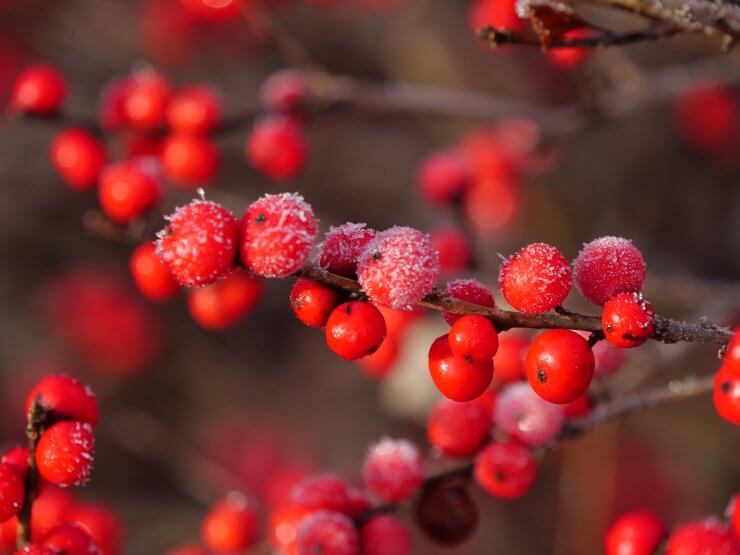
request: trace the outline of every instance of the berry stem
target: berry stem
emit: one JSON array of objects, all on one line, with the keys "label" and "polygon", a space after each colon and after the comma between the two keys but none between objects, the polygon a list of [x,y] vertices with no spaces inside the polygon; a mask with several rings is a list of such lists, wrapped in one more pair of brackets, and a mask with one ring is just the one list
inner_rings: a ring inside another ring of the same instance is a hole
[{"label": "berry stem", "polygon": [[31,517],[33,504],[37,496],[40,483],[40,479],[36,464],[36,459],[35,455],[38,442],[45,429],[49,414],[35,399],[29,410],[27,417],[26,433],[28,450],[28,469],[25,481],[25,496],[22,511],[18,514],[17,537],[17,549],[21,549],[31,542]]}]

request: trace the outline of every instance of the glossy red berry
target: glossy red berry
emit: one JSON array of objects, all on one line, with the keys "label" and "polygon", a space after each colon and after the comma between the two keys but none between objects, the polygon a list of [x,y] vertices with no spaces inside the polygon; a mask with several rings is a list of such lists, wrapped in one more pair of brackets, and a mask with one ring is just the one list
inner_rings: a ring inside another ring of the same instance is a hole
[{"label": "glossy red berry", "polygon": [[335,289],[306,278],[298,278],[291,291],[290,298],[291,309],[297,318],[306,325],[313,327],[321,327],[325,325],[331,313],[340,301],[340,295]]},{"label": "glossy red berry", "polygon": [[60,71],[50,65],[38,64],[26,68],[17,78],[13,87],[10,100],[12,108],[16,111],[44,115],[53,115],[59,111],[67,95],[67,81]]},{"label": "glossy red berry", "polygon": [[337,227],[332,226],[326,234],[323,241],[319,246],[318,265],[332,273],[352,278],[356,274],[358,258],[370,241],[376,234],[375,230],[366,227],[366,224],[359,224],[349,222]]},{"label": "glossy red berry", "polygon": [[640,293],[622,293],[608,300],[604,305],[602,316],[602,329],[607,340],[616,346],[622,348],[633,348],[642,344],[653,334],[655,322],[655,315],[650,303],[644,300]]},{"label": "glossy red berry", "polygon": [[18,513],[22,509],[25,495],[25,476],[19,468],[13,465],[5,463],[0,463],[0,522],[7,520]]},{"label": "glossy red berry", "polygon": [[168,225],[158,233],[157,254],[179,284],[188,287],[195,287],[207,285],[226,275],[233,268],[239,236],[239,227],[237,219],[226,208],[210,201],[195,200],[179,208],[170,216]]},{"label": "glossy red berry", "polygon": [[604,538],[605,555],[653,555],[665,534],[664,526],[654,513],[648,510],[641,510],[623,514],[612,523]]},{"label": "glossy red berry", "polygon": [[361,551],[363,555],[411,555],[412,549],[412,541],[411,534],[407,526],[395,517],[384,515],[380,515],[372,518],[363,525],[360,534]]},{"label": "glossy red berry", "polygon": [[668,539],[665,551],[665,555],[740,555],[740,546],[725,524],[715,518],[709,518],[702,521],[691,522],[675,528]]},{"label": "glossy red berry", "polygon": [[256,511],[244,494],[237,492],[231,492],[213,506],[203,521],[201,528],[201,536],[206,547],[218,553],[233,553],[246,551],[254,545],[258,536],[258,517]]},{"label": "glossy red berry", "polygon": [[73,524],[63,524],[55,529],[46,536],[43,541],[44,546],[51,549],[55,553],[59,553],[65,555],[100,555],[101,553],[94,541],[83,529]]},{"label": "glossy red berry", "polygon": [[292,179],[297,176],[303,168],[306,162],[308,151],[302,131],[295,121],[287,117],[276,116],[264,119],[258,122],[252,130],[247,140],[246,153],[248,161],[260,172],[272,179],[280,181]]},{"label": "glossy red berry", "polygon": [[740,366],[726,361],[717,373],[714,380],[713,399],[715,409],[720,416],[728,422],[736,426],[740,426]]},{"label": "glossy red berry", "polygon": [[473,259],[473,249],[467,236],[460,230],[453,228],[444,228],[433,231],[430,235],[433,246],[439,252],[440,268],[442,272],[452,272],[464,270],[470,267]]},{"label": "glossy red berry", "polygon": [[40,475],[49,482],[62,486],[83,485],[89,480],[92,470],[94,450],[94,439],[91,425],[77,421],[63,421],[55,424],[43,433],[38,443],[35,458]]},{"label": "glossy red berry", "polygon": [[421,163],[417,177],[417,187],[422,197],[431,204],[443,205],[458,201],[470,184],[473,177],[472,170],[462,154],[455,151],[447,151],[432,154]]},{"label": "glossy red berry", "polygon": [[[475,279],[458,279],[448,283],[444,291],[445,296],[482,306],[491,307],[495,307],[495,301],[492,293],[490,289]],[[462,316],[449,312],[444,312],[443,315],[447,323],[451,325]]]},{"label": "glossy red berry", "polygon": [[386,502],[397,503],[410,498],[418,491],[422,484],[423,480],[422,458],[416,446],[408,440],[385,438],[371,448],[364,461],[363,468],[363,478],[365,485],[370,492],[378,498]]},{"label": "glossy red berry", "polygon": [[377,234],[368,244],[358,260],[357,273],[359,283],[373,302],[391,308],[409,310],[423,298],[432,291],[439,273],[439,259],[428,235],[412,228],[395,226]]},{"label": "glossy red berry", "polygon": [[161,158],[164,173],[173,184],[182,188],[191,189],[209,184],[216,175],[219,165],[219,156],[215,145],[209,138],[189,133],[176,133],[168,137],[162,145]]},{"label": "glossy red berry", "polygon": [[499,286],[508,303],[521,312],[537,314],[549,311],[560,305],[567,296],[571,287],[572,277],[569,262],[557,248],[544,243],[535,243],[524,247],[503,262],[499,275]]},{"label": "glossy red berry", "polygon": [[266,277],[285,277],[298,271],[308,259],[318,231],[318,227],[311,206],[298,194],[283,193],[274,195],[265,195],[250,205],[244,214],[241,224],[240,253],[242,262],[256,275]]},{"label": "glossy red berry", "polygon": [[538,396],[527,383],[521,382],[508,385],[501,392],[496,401],[494,412],[494,422],[497,427],[519,441],[530,446],[541,446],[546,445],[555,439],[562,430],[564,419],[564,410],[563,406],[550,403]]},{"label": "glossy red berry", "polygon": [[306,477],[296,484],[290,491],[290,503],[309,511],[318,511],[320,510],[347,513],[350,505],[350,487],[346,481],[333,474],[319,474]]},{"label": "glossy red berry", "polygon": [[574,276],[577,287],[583,296],[590,301],[598,305],[602,305],[611,298],[621,293],[641,291],[645,282],[646,266],[642,254],[629,240],[622,238],[609,236],[600,238],[584,245],[573,264]]},{"label": "glossy red berry", "polygon": [[533,390],[544,399],[552,403],[568,403],[579,397],[588,389],[593,377],[595,365],[595,359],[587,340],[578,334],[569,330],[556,329],[543,332],[532,341],[526,356],[526,368],[528,380]]},{"label": "glossy red berry", "polygon": [[474,476],[476,483],[493,496],[505,499],[514,499],[523,496],[531,489],[537,474],[536,464],[528,448],[520,444],[509,441],[507,442],[493,442],[476,456],[474,468]]},{"label": "glossy red berry", "polygon": [[162,186],[158,165],[149,159],[138,159],[132,161],[115,164],[106,167],[101,171],[98,195],[101,208],[105,215],[115,222],[123,225],[127,224],[141,216],[156,205],[160,199],[162,192]]},{"label": "glossy red berry", "polygon": [[171,94],[169,82],[163,74],[153,69],[145,69],[134,72],[129,81],[123,106],[128,124],[137,129],[147,131],[163,128],[166,122],[168,105]]},{"label": "glossy red berry", "polygon": [[67,516],[67,521],[87,532],[100,550],[101,555],[119,555],[123,549],[123,532],[120,518],[106,506],[98,504],[81,504],[73,507]]},{"label": "glossy red berry", "polygon": [[428,360],[430,374],[435,385],[440,392],[448,398],[460,402],[470,401],[480,396],[490,385],[493,373],[493,365],[492,361],[481,363],[471,363],[464,358],[455,355],[450,348],[450,343],[446,334],[435,339],[430,348]]},{"label": "glossy red berry", "polygon": [[50,149],[50,158],[55,168],[67,185],[71,188],[77,190],[88,190],[96,187],[101,169],[106,161],[106,153],[103,145],[93,134],[83,129],[72,128],[64,131],[57,135],[52,142]]},{"label": "glossy red berry", "polygon": [[362,301],[351,301],[339,305],[331,313],[326,323],[326,337],[327,343],[331,350],[341,357],[348,360],[356,360],[374,352],[379,348],[386,335],[386,325],[382,315],[375,306],[370,303]]},{"label": "glossy red berry", "polygon": [[203,134],[208,133],[214,129],[221,119],[221,100],[218,94],[213,88],[203,85],[193,85],[177,92],[172,98],[168,105],[167,120],[171,130],[184,133]]},{"label": "glossy red berry", "polygon": [[498,348],[498,334],[490,319],[481,315],[466,315],[456,320],[452,326],[448,335],[451,351],[457,356],[463,357],[469,362],[482,364],[492,360]]},{"label": "glossy red berry", "polygon": [[156,254],[156,243],[146,242],[138,246],[131,255],[130,262],[130,270],[132,278],[139,292],[149,300],[160,302],[168,300],[177,295],[180,286]]},{"label": "glossy red berry", "polygon": [[195,322],[205,329],[214,330],[223,330],[233,327],[248,313],[254,308],[262,294],[262,281],[240,268],[234,268],[226,277],[202,288],[193,289],[188,292],[188,309]]},{"label": "glossy red berry", "polygon": [[472,456],[489,439],[492,426],[492,418],[491,411],[484,403],[477,399],[469,402],[458,402],[447,399],[440,399],[428,417],[427,431],[429,442],[446,456],[455,457],[465,457]]},{"label": "glossy red berry", "polygon": [[343,514],[325,511],[319,511],[308,516],[299,523],[297,531],[296,548],[296,555],[360,555],[360,550],[358,534],[351,520]]},{"label": "glossy red berry", "polygon": [[95,426],[98,422],[99,416],[99,409],[97,400],[91,389],[72,378],[64,375],[50,375],[42,378],[33,388],[28,395],[25,407],[28,415],[34,401],[47,410],[52,412],[58,417],[76,420]]},{"label": "glossy red berry", "polygon": [[265,80],[260,90],[260,98],[263,105],[269,110],[285,114],[299,114],[305,107],[308,95],[308,90],[304,73],[298,70],[287,69],[275,72]]},{"label": "glossy red berry", "polygon": [[29,452],[27,447],[21,446],[17,446],[8,450],[0,456],[0,464],[8,464],[17,468],[24,477],[28,470],[28,460]]}]

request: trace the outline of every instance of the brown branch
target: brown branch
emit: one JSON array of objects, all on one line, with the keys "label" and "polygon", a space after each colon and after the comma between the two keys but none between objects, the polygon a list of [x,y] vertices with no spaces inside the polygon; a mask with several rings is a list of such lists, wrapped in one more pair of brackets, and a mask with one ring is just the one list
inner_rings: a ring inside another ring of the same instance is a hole
[{"label": "brown branch", "polygon": [[[547,45],[547,50],[563,48],[596,48],[627,45],[639,42],[653,41],[674,36],[684,31],[675,27],[665,28],[651,28],[621,33],[615,33],[604,30],[600,30],[592,36],[570,38],[565,36],[549,39]],[[493,48],[509,44],[529,46],[543,48],[542,42],[537,36],[527,33],[515,31],[508,29],[497,29],[491,26],[486,26],[476,31],[477,37]]]},{"label": "brown branch", "polygon": [[18,515],[17,536],[17,548],[20,550],[31,542],[31,516],[33,503],[38,494],[40,479],[36,465],[35,454],[38,441],[45,429],[49,414],[38,402],[34,400],[28,412],[26,430],[28,453],[28,469],[25,480],[25,495],[22,510]]}]

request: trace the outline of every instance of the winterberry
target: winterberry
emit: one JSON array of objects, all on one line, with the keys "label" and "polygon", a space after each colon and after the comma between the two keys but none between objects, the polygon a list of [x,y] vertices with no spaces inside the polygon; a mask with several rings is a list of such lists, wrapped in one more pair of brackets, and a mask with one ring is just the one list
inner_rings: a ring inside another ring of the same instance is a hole
[{"label": "winterberry", "polygon": [[425,534],[437,542],[447,546],[455,546],[467,540],[476,530],[479,518],[478,511],[476,504],[471,498],[466,488],[457,482],[441,481],[424,488],[417,503],[415,516],[419,526]]},{"label": "winterberry", "polygon": [[45,545],[41,544],[28,544],[21,549],[15,552],[13,555],[56,555],[57,552],[51,548]]},{"label": "winterberry", "polygon": [[740,546],[725,524],[713,517],[704,520],[685,524],[674,529],[668,539],[665,551],[665,555],[702,555],[706,554],[719,555],[740,555]]},{"label": "winterberry", "polygon": [[122,526],[119,517],[106,506],[98,504],[81,504],[73,507],[67,516],[68,522],[76,525],[89,534],[92,539],[100,550],[102,555],[116,555],[122,552],[123,534]]},{"label": "winterberry", "polygon": [[230,328],[237,324],[244,316],[254,308],[262,294],[262,285],[261,281],[240,268],[234,268],[224,278],[204,287],[190,290],[188,294],[188,310],[195,322],[205,329],[214,330],[222,330]]},{"label": "winterberry", "polygon": [[7,520],[19,513],[23,506],[25,494],[25,477],[20,469],[13,465],[5,463],[0,463],[0,522]]},{"label": "winterberry", "polygon": [[397,336],[388,334],[376,351],[358,360],[359,364],[365,372],[370,377],[381,381],[393,367],[401,351],[400,342]]},{"label": "winterberry", "polygon": [[52,531],[43,539],[43,544],[55,553],[60,553],[64,555],[100,555],[101,553],[98,547],[88,533],[81,528],[73,524],[63,524]]},{"label": "winterberry", "polygon": [[641,510],[623,514],[612,523],[604,538],[605,555],[652,555],[659,545],[665,534],[664,526],[654,513],[648,510]]},{"label": "winterberry", "polygon": [[59,111],[67,95],[67,81],[61,72],[52,66],[44,64],[37,64],[27,68],[18,76],[12,89],[10,102],[13,109],[17,111],[42,115],[53,115]]},{"label": "winterberry", "polygon": [[334,474],[319,474],[306,477],[294,486],[289,494],[291,503],[309,511],[320,511],[318,510],[346,513],[350,502],[350,488],[346,481]]},{"label": "winterberry", "polygon": [[714,380],[713,395],[713,400],[715,409],[720,416],[728,422],[736,426],[740,426],[740,366],[726,362],[717,373]]},{"label": "winterberry", "polygon": [[103,88],[98,98],[97,117],[101,127],[107,131],[119,131],[128,125],[128,119],[125,108],[125,105],[129,87],[131,80],[129,76],[112,78]]},{"label": "winterberry", "polygon": [[290,296],[291,309],[297,318],[306,325],[313,327],[321,327],[325,325],[331,313],[340,301],[340,295],[335,289],[312,280],[304,278],[298,278],[294,284]]},{"label": "winterberry", "polygon": [[508,385],[501,392],[497,400],[494,412],[494,422],[497,427],[519,441],[530,446],[543,446],[554,440],[562,430],[564,419],[564,410],[562,406],[547,402],[537,395],[527,383],[522,382]]},{"label": "winterberry", "polygon": [[37,403],[46,410],[53,412],[56,417],[77,420],[94,426],[98,423],[99,415],[99,409],[97,400],[91,389],[72,378],[64,375],[50,375],[42,378],[31,390],[26,401],[26,414],[30,413],[33,403]]},{"label": "winterberry", "polygon": [[[492,293],[490,289],[475,279],[458,279],[448,283],[443,293],[445,296],[486,307],[495,307],[495,301]],[[444,312],[443,315],[447,323],[451,325],[462,315],[449,312]]]},{"label": "winterberry", "polygon": [[474,468],[474,476],[476,483],[493,496],[505,499],[513,499],[521,497],[531,489],[537,474],[537,466],[528,448],[520,444],[510,441],[505,442],[495,442],[489,445],[476,456]]},{"label": "winterberry", "polygon": [[103,145],[94,135],[84,129],[72,128],[59,133],[51,143],[50,156],[53,165],[64,181],[71,188],[77,190],[89,190],[96,186],[101,169],[106,161],[106,153]]},{"label": "winterberry", "polygon": [[522,201],[518,183],[510,171],[503,171],[501,175],[479,178],[473,183],[464,198],[463,203],[463,211],[470,226],[479,233],[485,235],[496,235],[511,226],[519,212]]},{"label": "winterberry", "polygon": [[338,227],[332,226],[326,234],[319,248],[317,259],[319,266],[332,273],[352,278],[356,274],[358,258],[370,241],[376,234],[375,230],[367,228],[365,224],[352,223],[348,222]]},{"label": "winterberry", "polygon": [[292,115],[300,113],[305,107],[307,102],[308,92],[305,75],[299,70],[288,69],[275,72],[264,81],[260,90],[260,98],[263,105],[269,110],[280,113]]},{"label": "winterberry", "polygon": [[3,453],[0,457],[0,464],[8,464],[15,467],[24,477],[28,470],[28,465],[29,451],[27,447],[23,446],[16,446]]},{"label": "winterberry", "polygon": [[213,130],[221,119],[221,100],[218,94],[213,88],[203,85],[194,85],[183,89],[174,94],[168,105],[167,120],[170,128],[175,131],[187,133],[204,134]]},{"label": "winterberry", "polygon": [[407,526],[396,518],[386,515],[380,515],[374,517],[365,523],[360,530],[360,542],[362,555],[411,555],[412,545],[411,535]]},{"label": "winterberry", "polygon": [[353,360],[361,358],[376,351],[383,341],[386,335],[386,325],[382,315],[374,305],[364,301],[351,301],[339,305],[331,312],[326,323],[326,340],[330,349],[344,359]]},{"label": "winterberry", "polygon": [[493,379],[493,384],[497,388],[510,383],[522,380],[526,378],[525,362],[526,354],[530,342],[529,338],[516,331],[509,331],[498,335],[499,346],[494,359],[494,363],[495,373]]},{"label": "winterberry", "polygon": [[655,315],[650,303],[644,300],[640,293],[622,293],[608,300],[604,305],[602,316],[602,329],[607,340],[616,346],[622,348],[633,348],[642,344],[653,334],[655,322]]},{"label": "winterberry", "polygon": [[573,420],[581,418],[590,413],[593,407],[593,402],[587,391],[586,392],[574,400],[564,405],[564,415],[566,419]]},{"label": "winterberry", "polygon": [[204,519],[201,528],[201,535],[204,543],[209,549],[221,553],[229,553],[242,552],[249,549],[255,544],[258,533],[258,517],[256,511],[244,494],[237,492],[231,492],[213,506]]},{"label": "winterberry", "polygon": [[468,187],[472,179],[472,171],[465,158],[461,153],[453,151],[446,151],[433,154],[427,157],[421,164],[417,176],[417,186],[422,197],[431,204],[442,205],[454,202],[460,198]]},{"label": "winterberry", "polygon": [[423,478],[422,460],[418,448],[408,440],[401,439],[397,440],[385,438],[371,448],[366,457],[363,464],[363,479],[368,490],[378,498],[386,502],[397,503],[410,498],[418,491],[422,484]]},{"label": "winterberry", "polygon": [[162,145],[161,158],[164,173],[172,183],[182,188],[190,189],[209,184],[216,174],[219,164],[219,156],[216,147],[212,141],[206,137],[187,133],[177,133],[169,136]]},{"label": "winterberry", "polygon": [[473,260],[473,249],[467,236],[460,230],[453,228],[444,228],[433,231],[430,235],[433,246],[439,253],[440,267],[441,271],[448,272],[460,271],[470,267]]},{"label": "winterberry", "polygon": [[134,283],[141,294],[149,300],[160,302],[168,300],[176,296],[179,290],[179,285],[170,272],[156,254],[156,243],[146,242],[138,246],[131,255],[130,262],[130,270]]},{"label": "winterberry", "polygon": [[467,402],[458,402],[442,398],[435,406],[428,417],[427,430],[429,442],[446,456],[455,457],[465,457],[472,456],[487,441],[490,436],[492,426],[491,417],[492,411],[478,399]]},{"label": "winterberry", "polygon": [[246,156],[250,163],[259,171],[272,179],[280,181],[292,179],[298,175],[305,165],[308,153],[306,144],[302,131],[296,122],[288,117],[274,116],[259,121],[252,130],[247,140],[246,149]]},{"label": "winterberry", "polygon": [[434,340],[429,351],[428,361],[430,374],[435,385],[440,392],[448,398],[459,402],[470,401],[480,396],[490,385],[493,373],[493,364],[490,360],[483,363],[471,363],[464,358],[456,355],[451,351],[448,335],[443,335]]},{"label": "winterberry", "polygon": [[682,93],[676,100],[674,106],[674,120],[681,138],[697,150],[709,154],[721,154],[728,153],[737,143],[737,123],[740,112],[740,107],[731,89],[722,85],[708,84],[700,84]]},{"label": "winterberry", "polygon": [[62,486],[83,485],[89,480],[92,470],[94,441],[91,424],[75,421],[61,421],[52,426],[42,434],[39,440],[35,456],[36,462],[40,475],[46,480],[54,484]]},{"label": "winterberry", "polygon": [[346,516],[340,513],[324,511],[319,511],[304,518],[298,525],[296,543],[296,555],[360,555],[360,550],[358,534],[351,520]]},{"label": "winterberry", "polygon": [[456,355],[464,358],[470,363],[485,363],[492,360],[498,348],[498,334],[490,319],[481,315],[466,315],[456,320],[449,331],[448,336],[451,351]]},{"label": "winterberry", "polygon": [[101,170],[98,196],[101,208],[105,215],[115,222],[124,225],[141,216],[156,205],[161,198],[162,186],[158,165],[148,158],[143,158],[110,165]]},{"label": "winterberry", "polygon": [[[576,69],[582,65],[589,55],[589,49],[585,47],[571,46],[567,47],[550,48],[547,53],[548,59],[557,67],[564,70],[571,71]],[[590,39],[594,38],[595,34],[593,30],[589,28],[576,28],[563,33],[562,38],[565,40]]]},{"label": "winterberry", "polygon": [[171,94],[169,82],[163,74],[151,68],[136,71],[130,78],[124,101],[124,110],[128,124],[137,129],[147,131],[156,130],[165,126],[168,106]]}]

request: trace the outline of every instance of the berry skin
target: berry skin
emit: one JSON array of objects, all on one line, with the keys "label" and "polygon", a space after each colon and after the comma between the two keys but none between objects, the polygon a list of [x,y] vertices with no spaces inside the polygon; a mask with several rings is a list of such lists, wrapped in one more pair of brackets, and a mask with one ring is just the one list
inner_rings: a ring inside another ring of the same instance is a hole
[{"label": "berry skin", "polygon": [[22,509],[25,495],[24,475],[19,468],[13,465],[5,463],[0,463],[0,522],[7,520],[14,516]]},{"label": "berry skin", "polygon": [[240,268],[234,268],[226,277],[205,287],[190,290],[188,294],[188,309],[193,319],[202,327],[209,330],[223,330],[233,327],[249,312],[254,308],[262,294],[262,285],[261,281]]},{"label": "berry skin", "polygon": [[179,286],[168,269],[164,265],[156,253],[156,243],[146,242],[138,246],[132,254],[130,261],[130,270],[134,283],[141,294],[149,300],[159,302],[167,301],[177,295],[179,291]]},{"label": "berry skin", "polygon": [[498,348],[498,337],[496,329],[487,317],[479,315],[467,315],[457,319],[452,326],[448,335],[451,350],[455,355],[463,358],[470,363],[482,364],[492,360]]},{"label": "berry skin", "polygon": [[104,505],[82,504],[73,507],[67,517],[69,522],[80,527],[83,531],[87,532],[100,550],[102,555],[118,555],[122,550],[122,540],[123,536],[121,523],[117,515]]},{"label": "berry skin", "polygon": [[580,292],[586,299],[595,304],[602,305],[611,298],[621,293],[641,291],[645,282],[646,266],[642,254],[628,239],[610,236],[599,238],[584,245],[573,264],[575,281]]},{"label": "berry skin", "polygon": [[22,549],[15,552],[14,555],[56,555],[57,552],[46,546],[42,544],[29,544]]},{"label": "berry skin", "polygon": [[408,440],[384,438],[370,449],[364,461],[363,468],[363,480],[368,490],[379,499],[391,503],[397,503],[409,499],[420,489],[423,481],[423,473],[421,456],[416,446]]},{"label": "berry skin", "polygon": [[441,399],[430,413],[427,425],[427,431],[430,444],[437,448],[445,455],[451,457],[466,457],[474,455],[490,436],[492,426],[491,419],[491,411],[484,403],[477,399],[469,402],[458,402],[445,399]]},{"label": "berry skin", "polygon": [[[496,304],[490,289],[475,279],[458,279],[448,283],[443,294],[452,298],[479,305],[493,308]],[[449,325],[453,325],[455,321],[462,316],[449,312],[444,312],[443,316],[445,320]]]},{"label": "berry skin", "polygon": [[543,332],[533,340],[528,350],[525,362],[528,380],[533,390],[544,399],[552,403],[569,403],[585,393],[592,381],[595,365],[595,359],[586,339],[571,330],[554,329]]},{"label": "berry skin", "polygon": [[238,222],[232,213],[223,207],[210,201],[195,200],[190,203],[177,209],[169,218],[169,224],[158,233],[157,254],[179,284],[188,287],[197,287],[207,285],[226,275],[233,267],[239,236]]},{"label": "berry skin", "polygon": [[346,513],[350,503],[350,488],[346,481],[332,474],[320,474],[306,477],[295,485],[290,492],[290,499],[291,503],[308,511],[326,511]]},{"label": "berry skin", "polygon": [[357,268],[357,259],[370,241],[376,234],[375,230],[366,227],[366,224],[358,224],[349,222],[337,227],[332,226],[326,234],[323,241],[319,246],[318,261],[319,266],[332,273],[351,278],[355,277]]},{"label": "berry skin", "polygon": [[417,187],[423,199],[434,205],[444,205],[452,203],[460,199],[472,181],[472,171],[463,155],[457,152],[441,152],[430,155],[422,162],[417,175]]},{"label": "berry skin", "polygon": [[240,253],[242,262],[256,275],[271,278],[288,276],[299,270],[308,259],[318,231],[318,227],[311,206],[298,194],[283,193],[275,195],[265,195],[250,205],[244,214],[241,225]]},{"label": "berry skin", "polygon": [[490,385],[493,373],[493,361],[478,364],[469,362],[464,358],[455,355],[450,348],[448,335],[443,335],[434,340],[430,348],[428,360],[430,374],[435,385],[440,392],[448,398],[460,402],[470,401],[479,397]]},{"label": "berry skin", "polygon": [[451,272],[460,271],[468,268],[472,265],[473,257],[473,250],[469,240],[463,232],[454,228],[446,228],[433,231],[430,235],[433,246],[439,252],[440,268],[442,272]]},{"label": "berry skin", "polygon": [[299,523],[297,532],[296,555],[359,555],[360,551],[358,534],[351,520],[343,514],[325,511],[319,511],[308,516]]},{"label": "berry skin", "polygon": [[602,329],[607,340],[614,345],[621,348],[632,348],[644,344],[654,331],[655,317],[651,304],[643,299],[640,293],[622,293],[612,298],[605,303],[602,315]]},{"label": "berry skin", "polygon": [[510,383],[526,379],[525,362],[526,353],[530,342],[529,338],[515,331],[513,332],[509,331],[498,335],[499,347],[494,358],[494,362],[495,374],[493,380],[493,384],[496,389]]},{"label": "berry skin", "polygon": [[351,301],[339,305],[331,313],[326,323],[326,337],[327,343],[331,350],[341,357],[347,360],[356,360],[374,352],[379,348],[386,335],[386,325],[382,314],[370,303],[362,301]]},{"label": "berry skin", "polygon": [[740,547],[725,524],[713,517],[702,521],[691,522],[675,528],[669,538],[664,555],[740,555]]},{"label": "berry skin", "polygon": [[13,109],[18,112],[23,112],[41,115],[53,115],[59,111],[67,95],[67,83],[65,77],[54,67],[43,64],[38,64],[25,69],[16,79],[11,95],[10,103]]},{"label": "berry skin", "polygon": [[729,363],[725,363],[716,374],[714,382],[713,395],[713,400],[716,412],[726,421],[736,426],[740,426],[740,366]]},{"label": "berry skin", "polygon": [[381,515],[372,518],[362,527],[360,534],[361,552],[365,555],[410,555],[412,550],[412,541],[410,532],[405,524],[392,516]]},{"label": "berry skin", "polygon": [[543,243],[535,243],[524,247],[503,262],[499,276],[499,285],[503,295],[512,306],[523,313],[539,314],[549,311],[562,303],[570,291],[572,278],[569,262],[561,252],[553,246]]},{"label": "berry skin", "polygon": [[28,395],[25,406],[26,414],[30,412],[34,400],[46,410],[51,411],[58,417],[76,420],[93,426],[97,425],[99,418],[99,407],[94,393],[86,386],[74,379],[64,375],[50,375],[42,378],[33,388]]},{"label": "berry skin", "polygon": [[624,514],[615,520],[611,525],[605,536],[604,542],[605,548],[605,555],[653,555],[665,534],[665,527],[652,511],[642,510]]},{"label": "berry skin", "polygon": [[505,499],[515,499],[521,497],[531,489],[537,474],[536,464],[528,448],[520,444],[511,441],[507,442],[496,442],[489,445],[476,457],[474,467],[474,478],[477,484],[493,496]]},{"label": "berry skin", "polygon": [[72,128],[58,134],[51,143],[50,152],[50,157],[53,165],[64,181],[71,189],[82,191],[91,189],[96,186],[101,169],[106,161],[106,152],[101,142],[91,133],[83,129]]},{"label": "berry skin", "polygon": [[29,452],[27,447],[21,446],[16,446],[3,453],[0,457],[0,464],[8,464],[15,467],[24,477],[28,470],[28,458]]},{"label": "berry skin", "polygon": [[162,192],[162,185],[158,171],[158,167],[152,165],[148,159],[140,159],[111,165],[104,168],[101,173],[98,194],[100,206],[105,215],[118,224],[124,225],[141,216],[159,202]]},{"label": "berry skin", "polygon": [[89,480],[92,469],[94,450],[94,440],[91,425],[77,421],[61,421],[51,427],[43,433],[39,441],[35,456],[38,469],[42,477],[49,482],[62,486],[83,485]]},{"label": "berry skin", "polygon": [[298,278],[291,291],[290,298],[291,309],[297,318],[306,325],[313,327],[324,327],[331,313],[340,301],[340,295],[335,289],[305,278]]},{"label": "berry skin", "polygon": [[260,90],[260,98],[263,105],[269,110],[283,114],[294,115],[303,111],[307,102],[308,92],[304,75],[301,71],[288,69],[275,72],[264,81]]},{"label": "berry skin", "polygon": [[251,165],[271,179],[278,181],[288,180],[297,176],[303,168],[306,162],[308,151],[302,131],[295,121],[287,117],[277,116],[264,119],[257,123],[248,137],[246,147],[246,156]]},{"label": "berry skin", "polygon": [[368,244],[358,260],[357,274],[359,283],[373,302],[394,309],[410,309],[432,291],[439,273],[439,263],[438,254],[432,244],[429,236],[413,228],[396,226],[376,234]]},{"label": "berry skin", "polygon": [[184,189],[193,189],[199,186],[208,184],[212,181],[219,167],[219,155],[214,143],[208,138],[187,133],[177,133],[167,137],[162,146],[161,157],[164,173],[174,185]]},{"label": "berry skin", "polygon": [[172,98],[168,105],[167,120],[170,128],[174,131],[184,133],[205,134],[211,132],[221,120],[221,100],[217,92],[209,86],[201,85],[194,85],[178,91]]},{"label": "berry skin", "polygon": [[136,72],[131,77],[128,84],[123,107],[127,122],[131,126],[142,131],[156,130],[164,127],[166,122],[168,105],[171,95],[169,82],[164,75],[154,69],[145,69]]},{"label": "berry skin", "polygon": [[231,492],[213,506],[202,522],[201,531],[203,542],[207,548],[219,553],[232,553],[246,551],[255,544],[258,533],[258,519],[256,511],[250,504],[246,496],[238,492]]},{"label": "berry skin", "polygon": [[564,407],[547,402],[537,395],[527,383],[520,382],[507,385],[498,397],[494,411],[494,422],[496,426],[517,440],[527,445],[535,447],[546,445],[555,439],[561,431],[564,420]]},{"label": "berry skin", "polygon": [[52,531],[43,541],[44,546],[51,549],[55,553],[60,553],[64,555],[101,555],[101,552],[88,533],[78,526],[71,524],[63,524]]}]

